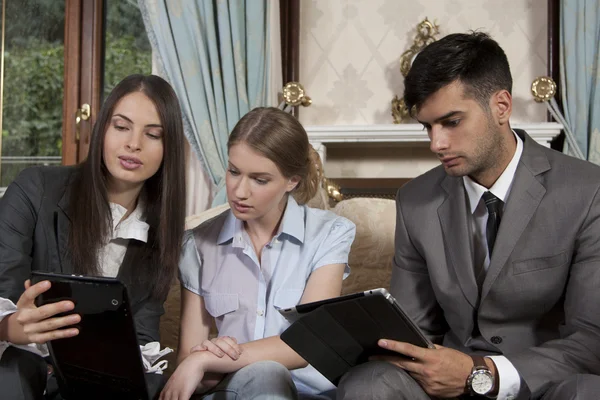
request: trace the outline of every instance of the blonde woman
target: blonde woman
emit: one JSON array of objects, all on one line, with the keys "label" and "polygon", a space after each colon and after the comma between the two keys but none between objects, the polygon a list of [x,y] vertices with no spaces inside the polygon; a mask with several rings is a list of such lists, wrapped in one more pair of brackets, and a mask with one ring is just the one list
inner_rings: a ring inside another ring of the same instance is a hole
[{"label": "blonde woman", "polygon": [[[328,211],[308,207],[304,204],[315,195],[319,184],[319,175],[306,132],[294,117],[276,108],[257,108],[245,115],[232,131],[228,143],[229,161],[226,179],[227,192],[230,209],[201,225],[189,233],[184,244],[184,255],[181,262],[182,306],[181,334],[178,358],[180,363],[162,393],[161,399],[188,399],[194,393],[204,393],[203,399],[241,398],[254,399],[331,398],[336,388],[282,341],[279,336],[290,324],[276,310],[340,295],[343,278],[349,273],[347,263],[349,250],[355,235],[355,227],[353,223]],[[209,328],[215,320],[219,335],[218,339],[208,340]]]}]

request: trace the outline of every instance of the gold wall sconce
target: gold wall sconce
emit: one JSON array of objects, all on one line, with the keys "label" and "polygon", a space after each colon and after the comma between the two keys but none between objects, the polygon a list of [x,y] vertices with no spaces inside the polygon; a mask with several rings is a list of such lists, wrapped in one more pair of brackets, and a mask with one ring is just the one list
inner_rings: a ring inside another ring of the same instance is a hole
[{"label": "gold wall sconce", "polygon": [[[406,77],[414,59],[421,50],[428,45],[436,40],[437,35],[440,33],[439,26],[436,22],[431,22],[426,18],[417,25],[415,37],[412,46],[400,55],[400,71],[403,76]],[[395,124],[405,122],[411,119],[411,115],[404,102],[404,99],[395,95],[391,103],[391,112]]]}]

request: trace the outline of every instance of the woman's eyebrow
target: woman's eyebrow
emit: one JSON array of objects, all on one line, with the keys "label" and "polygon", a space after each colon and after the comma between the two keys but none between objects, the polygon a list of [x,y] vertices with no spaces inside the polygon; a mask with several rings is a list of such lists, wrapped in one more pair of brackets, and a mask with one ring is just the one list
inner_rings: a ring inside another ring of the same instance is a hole
[{"label": "woman's eyebrow", "polygon": [[[129,118],[126,116],[122,114],[118,114],[118,113],[113,115],[113,119],[115,117],[119,117],[133,124],[133,121]],[[147,127],[163,128],[161,124],[148,124],[144,126]]]}]

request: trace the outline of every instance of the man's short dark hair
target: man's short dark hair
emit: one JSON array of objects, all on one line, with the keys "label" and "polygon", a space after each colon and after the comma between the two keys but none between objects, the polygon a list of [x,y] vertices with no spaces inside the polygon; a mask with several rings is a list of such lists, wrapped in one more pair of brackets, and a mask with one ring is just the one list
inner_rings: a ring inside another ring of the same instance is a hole
[{"label": "man's short dark hair", "polygon": [[429,97],[443,87],[458,80],[465,85],[465,94],[478,102],[484,109],[488,109],[490,96],[497,91],[505,89],[510,93],[512,89],[512,78],[508,61],[506,55],[498,43],[482,32],[451,34],[425,47],[416,57],[405,80],[405,88],[404,97],[406,106],[412,112],[414,106],[418,110]]}]

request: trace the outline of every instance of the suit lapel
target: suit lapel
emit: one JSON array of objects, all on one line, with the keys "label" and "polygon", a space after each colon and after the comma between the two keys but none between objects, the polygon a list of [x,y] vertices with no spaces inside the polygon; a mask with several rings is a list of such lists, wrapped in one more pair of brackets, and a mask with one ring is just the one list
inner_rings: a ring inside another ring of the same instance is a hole
[{"label": "suit lapel", "polygon": [[515,130],[524,141],[523,153],[515,174],[512,186],[494,247],[494,252],[483,284],[481,299],[484,299],[510,256],[523,232],[537,209],[546,191],[545,187],[537,180],[536,176],[550,169],[550,164],[540,145],[536,143],[523,131]]},{"label": "suit lapel", "polygon": [[447,192],[447,196],[445,200],[438,209],[438,215],[442,229],[445,247],[450,262],[458,278],[458,282],[464,295],[470,304],[475,308],[478,303],[478,289],[475,277],[472,246],[470,238],[471,236],[467,213],[466,197],[461,178],[452,178],[447,176],[441,184],[442,188]]},{"label": "suit lapel", "polygon": [[63,195],[58,204],[58,208],[54,215],[55,235],[57,243],[57,250],[61,272],[67,274],[71,274],[73,271],[69,249],[68,249],[70,221],[69,212],[69,191],[65,190]]}]

